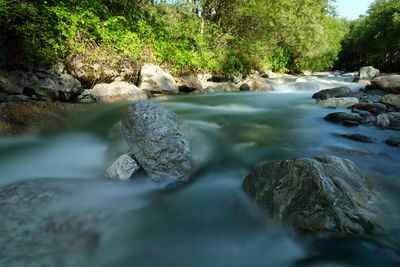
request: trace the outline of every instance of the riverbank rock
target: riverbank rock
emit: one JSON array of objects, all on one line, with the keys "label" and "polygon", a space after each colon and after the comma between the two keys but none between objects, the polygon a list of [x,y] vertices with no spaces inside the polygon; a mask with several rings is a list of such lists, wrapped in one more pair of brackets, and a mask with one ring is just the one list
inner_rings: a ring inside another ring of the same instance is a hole
[{"label": "riverbank rock", "polygon": [[217,82],[219,83],[212,82],[208,82],[205,91],[209,93],[231,92],[234,92],[239,91],[239,86],[232,82]]},{"label": "riverbank rock", "polygon": [[351,97],[339,97],[337,98],[331,98],[323,100],[319,100],[318,99],[317,104],[321,105],[332,106],[349,107],[359,103],[359,101],[357,98]]},{"label": "riverbank rock", "polygon": [[371,80],[371,87],[374,88],[381,89],[387,92],[399,94],[400,92],[400,75],[387,75],[389,76],[385,76],[377,77]]},{"label": "riverbank rock", "polygon": [[0,72],[0,89],[12,94],[22,94],[28,96],[32,96],[34,95],[48,99],[68,101],[76,95],[77,95],[80,90],[81,86],[80,82],[70,75],[65,73],[57,74],[51,69],[50,70],[30,71],[25,71],[19,70],[8,72]]},{"label": "riverbank rock", "polygon": [[367,66],[360,68],[358,76],[359,76],[359,79],[364,80],[370,80],[379,75],[380,71],[371,66]]},{"label": "riverbank rock", "polygon": [[263,78],[259,76],[258,76],[253,75],[246,78],[240,88],[242,88],[239,90],[246,91],[245,89],[249,88],[250,91],[264,92],[265,91],[272,91],[274,90],[272,86],[268,81]]},{"label": "riverbank rock", "polygon": [[381,100],[382,103],[391,105],[399,109],[400,109],[400,94],[390,94],[383,96]]},{"label": "riverbank rock", "polygon": [[133,101],[144,100],[148,98],[147,94],[145,92],[134,85],[126,82],[113,82],[109,84],[105,83],[95,85],[93,89],[86,91],[91,94],[96,101],[101,102],[108,102],[129,101]]},{"label": "riverbank rock", "polygon": [[185,93],[192,92],[197,90],[201,90],[203,87],[201,82],[197,77],[193,76],[183,76],[179,78],[178,77],[177,82],[179,92],[183,92]]},{"label": "riverbank rock", "polygon": [[327,157],[303,158],[291,160],[273,162],[261,165],[255,168],[243,181],[243,188],[253,200],[274,218],[302,229],[315,232],[326,231],[352,233],[358,234],[371,231],[376,227],[377,223],[375,203],[376,197],[371,186],[366,178],[361,173],[357,166],[352,161],[332,156]]},{"label": "riverbank rock", "polygon": [[345,97],[349,94],[351,93],[351,89],[349,87],[343,86],[344,87],[340,87],[322,90],[314,94],[313,94],[312,98],[317,99],[325,100],[330,98],[341,97]]},{"label": "riverbank rock", "polygon": [[164,108],[160,105],[156,103],[148,101],[139,101],[129,106],[122,122],[122,128],[125,139],[130,147],[134,157],[142,168],[148,173],[150,177],[156,181],[167,181],[172,180],[185,181],[189,180],[192,167],[192,160],[190,147],[185,126],[176,114]]},{"label": "riverbank rock", "polygon": [[123,155],[122,155],[106,170],[105,175],[108,178],[122,180],[126,180],[130,178],[134,173],[140,169],[140,167],[134,159],[129,154],[125,154]]},{"label": "riverbank rock", "polygon": [[334,112],[336,113],[331,113],[324,117],[324,119],[332,122],[341,123],[347,125],[356,125],[360,123],[362,119],[362,117],[360,114],[356,113],[338,112]]},{"label": "riverbank rock", "polygon": [[146,64],[142,66],[140,73],[140,77],[139,88],[143,90],[148,91],[152,93],[165,93],[174,94],[179,92],[178,87],[174,79],[171,75],[160,68],[159,66],[151,64]]},{"label": "riverbank rock", "polygon": [[385,112],[387,111],[387,107],[384,104],[380,103],[360,103],[349,107],[351,109],[355,110],[359,110],[368,111],[376,115],[381,114],[379,113]]}]

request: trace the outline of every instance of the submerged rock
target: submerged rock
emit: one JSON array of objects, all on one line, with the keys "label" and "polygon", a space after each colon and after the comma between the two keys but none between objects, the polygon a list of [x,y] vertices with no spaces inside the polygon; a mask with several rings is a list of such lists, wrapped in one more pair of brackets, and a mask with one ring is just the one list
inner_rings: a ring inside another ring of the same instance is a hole
[{"label": "submerged rock", "polygon": [[349,107],[359,103],[359,101],[357,98],[353,97],[340,97],[336,98],[331,98],[323,100],[318,100],[317,102],[319,105],[334,106]]},{"label": "submerged rock", "polygon": [[400,75],[387,75],[389,76],[385,76],[377,77],[371,80],[371,87],[384,90],[385,91],[391,93],[400,93]]},{"label": "submerged rock", "polygon": [[299,228],[311,231],[327,231],[353,233],[362,233],[372,231],[377,225],[376,210],[374,205],[376,200],[372,187],[354,163],[348,160],[332,156],[327,157],[305,158],[267,163],[257,167],[244,179],[243,188],[255,202],[274,218],[293,225]]},{"label": "submerged rock", "polygon": [[393,136],[391,137],[385,141],[385,143],[391,146],[400,148],[400,136],[394,137]]},{"label": "submerged rock", "polygon": [[373,138],[365,135],[359,134],[337,134],[337,136],[340,136],[357,141],[367,143],[372,143],[376,140]]},{"label": "submerged rock", "polygon": [[390,120],[387,114],[385,113],[381,114],[380,113],[377,117],[376,122],[376,126],[384,128],[389,126],[390,124]]},{"label": "submerged rock", "polygon": [[123,180],[126,180],[130,178],[136,171],[140,169],[140,167],[134,159],[128,154],[124,154],[119,157],[118,158],[106,171],[105,174],[107,178]]},{"label": "submerged rock", "polygon": [[96,100],[100,102],[108,102],[127,101],[131,101],[144,100],[148,98],[145,92],[134,85],[126,82],[113,82],[109,84],[105,83],[95,85],[92,90],[87,90],[93,97]]},{"label": "submerged rock", "polygon": [[183,123],[176,114],[164,108],[159,104],[148,101],[139,101],[129,106],[122,122],[122,128],[125,139],[130,147],[133,155],[141,167],[149,174],[151,178],[157,181],[172,180],[185,181],[189,180],[192,169],[192,158],[186,129]]},{"label": "submerged rock", "polygon": [[360,68],[359,73],[359,75],[358,75],[361,80],[370,80],[375,77],[379,75],[380,72],[379,69],[375,69],[374,67],[370,66],[367,66]]},{"label": "submerged rock", "polygon": [[240,90],[246,91],[243,89],[247,89],[244,84],[248,84],[247,85],[250,91],[255,91],[259,92],[266,91],[273,91],[273,88],[271,83],[270,83],[265,79],[257,75],[253,75],[248,77],[244,80],[244,82],[240,88]]},{"label": "submerged rock", "polygon": [[239,86],[232,82],[208,82],[205,91],[208,92],[213,93],[228,92],[232,92],[239,91]]},{"label": "submerged rock", "polygon": [[312,98],[319,99],[323,100],[336,97],[344,97],[351,93],[351,89],[349,87],[343,86],[344,87],[340,87],[322,90],[314,94],[313,94]]},{"label": "submerged rock", "polygon": [[140,89],[154,93],[178,93],[178,86],[175,82],[174,78],[168,73],[161,69],[159,66],[151,64],[146,64],[141,68],[140,77],[140,82],[139,87]]}]

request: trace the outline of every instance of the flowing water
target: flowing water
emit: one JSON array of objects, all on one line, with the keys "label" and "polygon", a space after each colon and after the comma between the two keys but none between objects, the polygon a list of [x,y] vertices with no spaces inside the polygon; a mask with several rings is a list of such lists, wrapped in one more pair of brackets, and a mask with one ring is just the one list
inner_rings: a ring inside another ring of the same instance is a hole
[{"label": "flowing water", "polygon": [[[0,186],[23,180],[48,177],[69,179],[76,178],[90,180],[90,185],[84,186],[80,183],[69,183],[65,186],[75,192],[73,199],[56,204],[50,212],[62,212],[67,208],[78,213],[87,210],[101,207],[116,211],[129,210],[129,215],[111,231],[99,232],[100,240],[91,254],[82,258],[79,251],[70,254],[75,266],[324,266],[395,266],[399,264],[400,232],[399,226],[400,154],[398,149],[387,146],[384,142],[389,136],[397,136],[398,132],[367,126],[349,128],[330,123],[322,119],[328,113],[345,110],[341,108],[334,109],[316,105],[311,96],[315,91],[299,90],[291,79],[274,79],[276,92],[248,92],[162,97],[154,100],[178,114],[189,125],[194,156],[200,167],[192,183],[182,188],[166,189],[146,179],[137,178],[125,183],[110,183],[103,180],[103,172],[116,157],[126,151],[127,147],[122,138],[118,124],[129,103],[106,105],[101,103],[86,110],[73,113],[40,135],[0,139]],[[356,236],[302,233],[273,221],[249,201],[241,189],[242,180],[254,165],[270,161],[324,155],[333,155],[347,158],[355,162],[376,188],[385,207],[385,215],[381,218],[386,227],[380,234]],[[348,76],[314,78],[307,81],[324,89],[346,84],[355,90],[360,86],[348,82]],[[334,134],[359,133],[374,137],[377,141],[371,144],[360,143]],[[73,241],[69,241],[69,249],[75,245]]]}]

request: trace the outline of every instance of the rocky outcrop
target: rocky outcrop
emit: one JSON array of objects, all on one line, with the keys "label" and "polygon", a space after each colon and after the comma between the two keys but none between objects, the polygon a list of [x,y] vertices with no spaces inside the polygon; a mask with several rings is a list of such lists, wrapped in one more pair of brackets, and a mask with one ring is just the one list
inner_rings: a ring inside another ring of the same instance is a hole
[{"label": "rocky outcrop", "polygon": [[391,105],[399,109],[400,109],[400,94],[390,94],[383,96],[381,100],[382,103]]},{"label": "rocky outcrop", "polygon": [[67,68],[70,73],[76,78],[83,82],[87,87],[92,86],[96,83],[109,83],[115,81],[125,81],[134,83],[137,82],[137,78],[139,70],[138,66],[136,64],[132,64],[132,60],[121,61],[115,62],[111,62],[109,59],[118,58],[118,56],[113,57],[108,55],[104,56],[98,56],[95,61],[92,60],[85,55],[79,56],[72,58],[67,61]]},{"label": "rocky outcrop", "polygon": [[379,75],[380,72],[379,69],[375,69],[374,67],[370,66],[366,66],[361,68],[360,67],[359,73],[358,75],[359,79],[364,80],[370,80]]},{"label": "rocky outcrop", "polygon": [[159,66],[151,64],[146,64],[142,66],[140,73],[140,77],[139,88],[146,91],[153,93],[162,93],[171,94],[178,93],[178,86],[175,81],[173,77],[168,73],[161,69]]},{"label": "rocky outcrop", "polygon": [[140,169],[140,167],[134,159],[129,154],[125,154],[118,157],[118,158],[105,172],[105,176],[108,178],[122,180],[126,180],[130,178],[134,173]]},{"label": "rocky outcrop", "polygon": [[150,177],[156,181],[169,181],[173,180],[184,181],[188,181],[192,170],[192,160],[190,147],[187,135],[187,131],[183,123],[176,114],[164,108],[160,105],[156,103],[148,101],[139,101],[129,106],[122,122],[123,135],[129,146],[134,157],[141,167],[148,173]]},{"label": "rocky outcrop", "polygon": [[178,77],[177,82],[179,92],[183,92],[185,93],[192,92],[197,90],[201,90],[203,87],[201,82],[197,77],[193,76],[183,76],[179,78]]},{"label": "rocky outcrop", "polygon": [[377,217],[375,205],[376,197],[370,184],[354,163],[348,160],[332,156],[328,157],[302,158],[291,160],[272,162],[258,166],[244,179],[243,188],[253,200],[271,216],[276,219],[308,231],[327,231],[351,233],[362,233],[372,231],[377,225]]},{"label": "rocky outcrop", "polygon": [[371,80],[371,87],[374,88],[381,89],[387,92],[391,93],[395,93],[399,94],[400,92],[400,75],[387,75],[389,76],[385,76],[377,77]]},{"label": "rocky outcrop", "polygon": [[349,87],[343,86],[344,87],[340,87],[322,90],[314,94],[313,94],[312,98],[317,99],[325,100],[326,99],[337,97],[344,97],[351,93],[351,89]]},{"label": "rocky outcrop", "polygon": [[359,103],[359,101],[357,98],[351,97],[339,97],[337,98],[331,98],[323,100],[319,100],[316,102],[320,105],[332,106],[349,107],[355,105]]},{"label": "rocky outcrop", "polygon": [[144,100],[148,98],[147,94],[145,92],[134,85],[126,82],[113,82],[109,84],[105,83],[95,85],[93,89],[85,91],[84,95],[90,94],[92,98],[99,102],[108,102],[129,101],[133,101]]},{"label": "rocky outcrop", "polygon": [[8,72],[0,72],[0,89],[11,94],[21,94],[29,96],[34,96],[55,100],[62,100],[67,101],[77,95],[80,90],[81,85],[80,82],[70,75],[65,73],[57,73],[51,69],[50,70],[30,71],[25,71],[19,70]]}]

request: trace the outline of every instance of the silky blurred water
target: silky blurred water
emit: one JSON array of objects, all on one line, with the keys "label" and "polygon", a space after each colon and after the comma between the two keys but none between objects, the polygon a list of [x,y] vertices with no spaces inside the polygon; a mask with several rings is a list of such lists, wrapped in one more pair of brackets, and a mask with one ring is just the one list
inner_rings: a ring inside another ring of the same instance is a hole
[{"label": "silky blurred water", "polygon": [[[248,92],[199,95],[172,96],[153,99],[179,115],[189,126],[193,151],[198,167],[193,183],[183,188],[168,191],[148,180],[116,185],[112,188],[102,182],[104,170],[118,155],[127,152],[127,146],[122,137],[118,123],[129,103],[92,105],[89,109],[69,114],[63,123],[56,124],[39,135],[33,136],[0,138],[0,186],[22,180],[47,177],[68,179],[81,178],[94,180],[89,189],[84,190],[79,186],[70,185],[75,192],[73,200],[55,206],[56,211],[62,211],[65,207],[81,211],[83,202],[89,209],[107,206],[116,210],[131,210],[130,218],[105,236],[90,259],[85,259],[83,266],[331,266],[394,266],[400,262],[398,257],[400,234],[398,222],[400,183],[400,151],[385,144],[385,140],[391,136],[398,136],[398,132],[367,126],[349,128],[330,123],[322,119],[328,113],[346,110],[342,108],[334,109],[316,105],[311,96],[316,90],[297,90],[293,79],[274,79],[276,91],[263,93]],[[353,160],[369,178],[387,207],[386,217],[382,219],[388,226],[383,233],[375,236],[352,237],[339,235],[314,235],[297,232],[289,227],[272,221],[249,201],[241,189],[241,182],[251,168],[258,164],[270,161],[324,155],[334,155]],[[360,85],[348,82],[349,76],[313,78],[309,80],[323,89],[348,84],[355,91]],[[360,133],[373,137],[378,141],[372,144],[360,143],[334,134]]]}]

